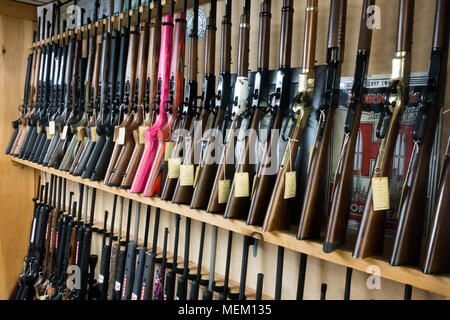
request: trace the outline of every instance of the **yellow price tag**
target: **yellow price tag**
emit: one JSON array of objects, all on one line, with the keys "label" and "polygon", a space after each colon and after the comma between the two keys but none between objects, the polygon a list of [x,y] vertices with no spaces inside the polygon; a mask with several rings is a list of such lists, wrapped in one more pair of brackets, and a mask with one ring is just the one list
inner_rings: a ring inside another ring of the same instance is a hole
[{"label": "yellow price tag", "polygon": [[373,207],[374,211],[386,210],[390,209],[389,188],[389,184],[388,177],[373,177],[372,180]]},{"label": "yellow price tag", "polygon": [[194,184],[194,165],[181,165],[180,168],[180,185],[183,186],[193,186]]},{"label": "yellow price tag", "polygon": [[181,158],[170,158],[168,161],[168,174],[170,179],[175,179],[179,178],[180,174],[180,172]]},{"label": "yellow price tag", "polygon": [[284,199],[288,199],[293,198],[296,196],[296,171],[291,171],[293,172],[286,172],[285,175],[285,182]]},{"label": "yellow price tag", "polygon": [[90,128],[91,140],[93,142],[97,142],[98,140],[98,135],[96,127],[95,126]]},{"label": "yellow price tag", "polygon": [[139,144],[145,144],[146,139],[145,136],[145,131],[150,127],[148,126],[140,126],[139,129]]},{"label": "yellow price tag", "polygon": [[124,145],[125,141],[125,129],[124,127],[120,127],[118,132],[117,143],[119,145]]},{"label": "yellow price tag", "polygon": [[235,197],[249,197],[249,176],[248,172],[237,172],[239,173],[235,173]]},{"label": "yellow price tag", "polygon": [[219,181],[218,196],[218,203],[221,204],[226,203],[228,199],[230,191],[230,180],[226,179],[228,180],[221,180]]},{"label": "yellow price tag", "polygon": [[77,134],[77,140],[81,142],[82,140],[83,142],[83,135],[82,133],[84,128],[82,127],[78,127],[76,128]]},{"label": "yellow price tag", "polygon": [[164,160],[167,161],[168,161],[169,158],[171,158],[172,152],[175,144],[173,143],[175,142],[169,141],[171,142],[166,142],[165,147],[165,153]]}]

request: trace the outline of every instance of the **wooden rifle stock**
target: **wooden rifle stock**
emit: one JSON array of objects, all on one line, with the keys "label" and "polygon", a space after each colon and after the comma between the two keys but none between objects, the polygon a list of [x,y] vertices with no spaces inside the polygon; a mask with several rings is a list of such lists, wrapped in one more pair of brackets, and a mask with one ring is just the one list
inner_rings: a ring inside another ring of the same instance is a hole
[{"label": "wooden rifle stock", "polygon": [[[225,120],[225,114],[230,102],[231,88],[231,77],[230,73],[231,55],[231,1],[225,2],[225,14],[222,20],[221,45],[220,72],[218,83],[217,93],[215,97],[215,104],[211,113],[212,118],[210,121],[210,125],[209,129],[214,131],[217,134]],[[209,198],[209,191],[213,186],[215,175],[217,171],[218,165],[214,159],[215,155],[212,151],[216,143],[216,135],[210,134],[206,139],[206,148],[204,152],[204,156],[198,167],[199,172],[191,203],[191,208],[196,209],[206,209]]]},{"label": "wooden rifle stock", "polygon": [[[409,76],[410,71],[411,51],[411,42],[403,41],[406,39],[411,39],[414,10],[414,1],[407,1],[401,0],[399,4],[398,37],[398,46],[392,65],[392,75],[384,111],[382,112],[377,129],[377,135],[380,147],[372,176],[372,178],[390,177],[393,160],[393,156],[399,130],[405,109],[409,99],[408,92],[408,84],[406,80]],[[386,210],[375,210],[374,207],[372,183],[371,182],[368,192],[361,222],[355,247],[353,254],[354,258],[365,258],[373,255],[382,253],[384,238],[384,231]]]},{"label": "wooden rifle stock", "polygon": [[370,54],[372,34],[372,30],[367,27],[367,22],[368,16],[367,11],[368,7],[374,5],[375,0],[365,0],[363,4],[360,28],[360,32],[357,57],[354,78],[354,84],[352,88],[352,95],[348,109],[346,123],[344,129],[344,139],[342,145],[338,164],[336,170],[335,180],[331,194],[331,204],[325,239],[326,246],[335,248],[344,243],[346,234],[352,197],[355,147],[356,145],[363,106],[363,99],[367,89],[364,89],[364,82],[367,76]]},{"label": "wooden rifle stock", "polygon": [[[428,190],[430,158],[437,125],[441,111],[441,107],[444,103],[446,76],[446,69],[448,57],[448,41],[449,23],[445,17],[449,12],[448,1],[437,1],[436,8],[434,33],[432,51],[429,66],[428,82],[422,94],[421,108],[415,125],[414,136],[414,147],[412,157],[403,188],[399,208],[399,217],[392,256],[390,261],[391,265],[419,264],[420,253],[422,236],[426,217],[427,201],[423,200]],[[442,261],[445,261],[445,250],[438,253],[443,255]],[[442,210],[438,201],[438,210]],[[435,235],[431,234],[430,239]]]},{"label": "wooden rifle stock", "polygon": [[211,112],[212,106],[211,106],[215,88],[215,58],[216,22],[216,0],[212,0],[210,7],[210,15],[207,20],[205,44],[205,73],[203,78],[200,111],[197,115],[194,123],[192,124],[189,149],[188,149],[183,162],[184,165],[194,165],[194,180],[192,185],[181,185],[181,178],[178,179],[172,200],[175,203],[190,204],[196,183],[195,176],[198,175],[198,156],[202,155],[203,141],[200,137],[204,138],[206,128],[211,127],[213,118]]},{"label": "wooden rifle stock", "polygon": [[324,88],[324,100],[319,110],[319,124],[313,148],[311,151],[311,159],[309,164],[307,182],[300,219],[299,231],[297,236],[298,240],[310,238],[318,238],[320,234],[322,218],[325,211],[327,202],[324,197],[327,193],[327,184],[328,178],[326,173],[329,155],[328,151],[331,137],[331,131],[333,124],[339,89],[340,73],[344,51],[347,0],[332,0],[330,7],[329,27],[328,34],[327,63],[327,69],[326,84]]}]

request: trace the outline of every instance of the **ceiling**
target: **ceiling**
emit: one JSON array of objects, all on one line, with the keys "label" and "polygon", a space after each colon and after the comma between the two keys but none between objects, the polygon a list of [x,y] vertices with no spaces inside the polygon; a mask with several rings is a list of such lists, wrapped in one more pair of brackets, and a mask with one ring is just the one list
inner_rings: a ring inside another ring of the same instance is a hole
[{"label": "ceiling", "polygon": [[26,4],[37,6],[39,6],[55,1],[53,0],[13,0],[13,1]]}]

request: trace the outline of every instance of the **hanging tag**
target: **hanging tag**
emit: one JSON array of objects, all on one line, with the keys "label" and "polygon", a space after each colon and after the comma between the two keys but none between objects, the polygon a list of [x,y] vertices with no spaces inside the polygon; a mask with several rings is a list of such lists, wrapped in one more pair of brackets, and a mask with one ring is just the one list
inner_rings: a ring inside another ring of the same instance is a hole
[{"label": "hanging tag", "polygon": [[284,199],[288,199],[293,198],[296,196],[296,171],[291,171],[293,172],[286,172],[285,175],[285,182]]},{"label": "hanging tag", "polygon": [[171,141],[167,142],[166,141],[165,148],[165,153],[164,160],[167,161],[171,158],[172,153],[175,143]]},{"label": "hanging tag", "polygon": [[180,172],[181,158],[169,158],[168,163],[168,174],[170,179],[178,179],[180,175]]},{"label": "hanging tag", "polygon": [[148,126],[140,126],[139,129],[139,144],[145,144],[146,139],[145,136],[145,131],[150,127]]},{"label": "hanging tag", "polygon": [[56,132],[55,123],[54,121],[50,121],[49,124],[49,134],[51,135],[55,135]]},{"label": "hanging tag", "polygon": [[181,165],[180,168],[180,185],[183,186],[193,186],[194,184],[194,165]]},{"label": "hanging tag", "polygon": [[52,139],[52,135],[50,133],[49,127],[46,127],[46,134],[47,140],[51,140]]},{"label": "hanging tag", "polygon": [[61,140],[66,140],[68,130],[68,126],[66,126],[68,125],[64,126],[61,137]]},{"label": "hanging tag", "polygon": [[98,135],[96,127],[92,127],[90,128],[91,140],[93,142],[97,142],[98,140]]},{"label": "hanging tag", "polygon": [[118,131],[117,144],[120,145],[124,145],[125,139],[125,129],[124,127],[120,127]]},{"label": "hanging tag", "polygon": [[83,135],[82,133],[83,127],[78,127],[76,128],[77,134],[77,140],[81,142],[82,140],[83,142]]},{"label": "hanging tag", "polygon": [[390,209],[389,190],[389,182],[387,177],[373,177],[372,180],[373,205],[374,211],[386,210]]},{"label": "hanging tag", "polygon": [[[42,129],[41,128],[39,125],[36,127],[37,134],[40,134]],[[21,129],[21,125],[19,125],[19,131]]]},{"label": "hanging tag", "polygon": [[239,173],[235,173],[235,197],[249,197],[249,176],[248,172],[237,172]]},{"label": "hanging tag", "polygon": [[226,203],[228,199],[230,191],[230,180],[228,179],[226,180],[219,180],[219,184],[218,195],[219,195],[218,199],[218,203],[221,204]]}]

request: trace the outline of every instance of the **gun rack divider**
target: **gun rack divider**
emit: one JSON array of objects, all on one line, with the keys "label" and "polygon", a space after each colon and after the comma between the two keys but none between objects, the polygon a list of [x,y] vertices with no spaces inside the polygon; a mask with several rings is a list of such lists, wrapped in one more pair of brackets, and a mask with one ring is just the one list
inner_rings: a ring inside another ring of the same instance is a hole
[{"label": "gun rack divider", "polygon": [[223,218],[223,215],[209,214],[204,211],[191,209],[186,205],[180,205],[165,201],[155,198],[143,197],[139,194],[134,194],[122,189],[114,187],[107,187],[101,182],[93,182],[89,180],[73,176],[66,172],[46,167],[27,161],[8,156],[13,163],[25,166],[62,177],[74,182],[83,184],[93,188],[139,202],[143,204],[149,205],[199,221],[241,234],[254,237],[275,245],[284,247],[291,250],[309,255],[317,258],[364,272],[371,266],[377,266],[381,273],[381,277],[439,294],[450,298],[450,276],[446,275],[426,275],[418,268],[406,266],[404,267],[393,267],[386,261],[373,258],[369,258],[362,260],[353,258],[350,251],[339,249],[330,254],[325,254],[322,249],[322,243],[311,241],[297,240],[295,234],[284,232],[262,232],[262,227],[248,226],[245,221],[228,219]]}]

